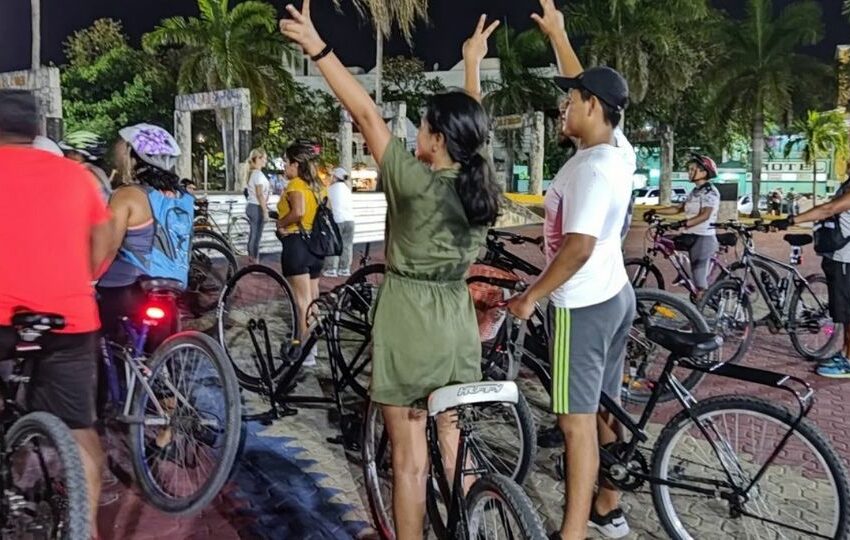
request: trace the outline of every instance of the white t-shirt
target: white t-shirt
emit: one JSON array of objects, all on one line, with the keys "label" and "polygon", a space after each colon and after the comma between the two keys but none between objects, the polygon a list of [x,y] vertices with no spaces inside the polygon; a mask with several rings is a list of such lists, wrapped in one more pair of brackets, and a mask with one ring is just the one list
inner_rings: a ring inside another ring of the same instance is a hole
[{"label": "white t-shirt", "polygon": [[628,212],[636,161],[634,151],[620,130],[616,130],[614,145],[604,144],[580,150],[561,168],[548,190],[545,199],[545,214],[544,233],[547,263],[551,264],[562,244],[566,234],[573,233],[594,236],[597,241],[590,258],[569,280],[550,294],[550,299],[556,307],[578,308],[599,304],[615,296],[629,282],[624,267],[621,246],[621,234]]},{"label": "white t-shirt", "polygon": [[712,208],[709,219],[695,226],[687,228],[682,232],[704,236],[712,236],[716,235],[714,227],[710,224],[717,222],[720,200],[720,195],[718,190],[710,182],[702,186],[694,188],[689,194],[684,205],[684,213],[687,218],[691,218],[696,216],[701,212],[703,208]]},{"label": "white t-shirt", "polygon": [[340,223],[354,221],[354,214],[351,189],[343,182],[335,181],[328,189],[328,194],[335,222]]},{"label": "white t-shirt", "polygon": [[260,204],[256,192],[256,186],[260,187],[266,201],[267,201],[271,192],[271,187],[270,182],[263,172],[257,169],[252,171],[247,184],[248,195],[247,200],[248,204]]}]

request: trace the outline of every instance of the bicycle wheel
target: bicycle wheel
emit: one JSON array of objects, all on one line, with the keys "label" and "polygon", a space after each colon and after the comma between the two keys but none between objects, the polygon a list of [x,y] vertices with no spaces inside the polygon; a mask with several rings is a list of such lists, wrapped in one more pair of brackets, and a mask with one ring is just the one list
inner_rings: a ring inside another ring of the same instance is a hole
[{"label": "bicycle wheel", "polygon": [[737,362],[742,358],[748,349],[752,340],[755,328],[749,295],[742,289],[746,286],[735,279],[731,279],[718,282],[708,288],[699,303],[698,309],[708,323],[711,332],[719,334],[723,339],[723,343],[716,353],[716,360],[722,362]]},{"label": "bicycle wheel", "polygon": [[370,401],[367,407],[363,429],[362,454],[364,481],[367,497],[374,525],[383,540],[395,540],[395,528],[392,509],[392,472],[391,445],[388,433],[384,424],[380,405]]},{"label": "bicycle wheel", "polygon": [[219,242],[201,241],[193,243],[189,268],[187,289],[184,294],[184,301],[190,312],[196,317],[201,317],[215,308],[222,290],[237,270],[237,264],[233,254]]},{"label": "bicycle wheel", "polygon": [[[773,265],[758,259],[751,259],[750,262],[752,269],[746,284],[746,290],[749,294],[754,320],[760,320],[766,317],[770,314],[770,309],[761,294],[759,294],[755,281],[757,279],[764,283],[769,283],[775,289],[779,288],[780,276],[777,270]],[[743,279],[746,266],[740,261],[736,261],[729,266],[726,273],[721,272],[717,281],[729,278]]]},{"label": "bicycle wheel", "polygon": [[183,332],[168,338],[155,352],[147,364],[151,372],[147,381],[150,391],[142,384],[137,384],[133,399],[132,414],[129,427],[129,438],[134,474],[147,500],[162,512],[185,515],[200,511],[216,496],[230,474],[240,444],[241,424],[240,396],[236,376],[219,345],[207,335],[197,332]]},{"label": "bicycle wheel", "polygon": [[267,358],[271,370],[270,377],[275,380],[283,368],[282,360],[297,337],[297,310],[291,288],[280,274],[265,265],[251,265],[240,270],[228,282],[219,302],[217,311],[218,339],[232,365],[241,386],[250,392],[261,393],[267,392],[261,377],[260,358],[253,340],[257,342],[263,357],[268,356],[265,335],[261,327],[266,326],[272,358]]},{"label": "bicycle wheel", "polygon": [[794,417],[786,410],[760,399],[748,397],[720,396],[698,403],[689,411],[681,411],[663,429],[654,449],[652,475],[657,478],[711,490],[710,496],[693,491],[656,484],[652,486],[653,502],[665,531],[673,538],[683,539],[721,536],[731,538],[798,538],[819,536],[823,538],[847,538],[849,502],[847,473],[839,457],[817,429],[804,419],[791,434],[787,442],[752,489],[744,496],[742,492],[769,459],[791,427]]},{"label": "bicycle wheel", "polygon": [[5,461],[2,465],[8,472],[9,484],[4,485],[6,492],[0,495],[10,503],[12,498],[18,498],[11,507],[3,505],[8,513],[0,518],[0,538],[31,538],[89,540],[91,533],[88,494],[83,468],[77,445],[69,429],[59,418],[44,412],[32,412],[18,419],[5,434]]},{"label": "bicycle wheel", "polygon": [[479,479],[474,483],[466,497],[469,528],[469,538],[474,539],[521,538],[525,539],[544,540],[547,536],[541,520],[531,501],[521,488],[509,478],[499,474],[490,474]]},{"label": "bicycle wheel", "polygon": [[227,232],[227,237],[232,248],[237,255],[247,255],[247,245],[250,232],[250,223],[247,217],[242,215],[232,217]]},{"label": "bicycle wheel", "polygon": [[[664,291],[648,289],[636,289],[637,314],[630,330],[627,343],[623,382],[621,396],[624,402],[642,404],[647,402],[653,390],[659,383],[660,376],[669,355],[668,351],[645,337],[645,324],[692,333],[710,333],[709,325],[700,313],[691,303],[680,297]],[[677,366],[672,373],[690,392],[696,387],[706,374]],[[658,399],[663,402],[672,399],[675,395],[666,387]],[[716,357],[712,354],[696,361],[713,361]]]},{"label": "bicycle wheel", "polygon": [[807,283],[801,284],[794,292],[789,307],[788,320],[789,336],[794,347],[800,355],[808,359],[817,360],[828,358],[836,351],[840,343],[842,329],[831,318],[828,307],[828,294],[826,278],[822,275],[813,275],[806,278]]},{"label": "bicycle wheel", "polygon": [[624,261],[624,265],[630,282],[635,289],[644,288],[659,289],[663,290],[665,287],[663,276],[657,266],[645,258],[631,258]]},{"label": "bicycle wheel", "polygon": [[342,377],[355,394],[363,398],[368,398],[368,388],[371,378],[371,313],[376,303],[380,286],[383,281],[385,264],[372,264],[359,269],[346,280],[345,287],[341,292],[340,309],[336,312],[331,334],[328,343],[333,357],[336,361]]},{"label": "bicycle wheel", "polygon": [[211,229],[206,228],[202,229],[195,229],[193,232],[193,244],[200,242],[212,242],[219,243],[228,250],[232,252],[233,248],[230,244],[229,240],[220,233]]}]

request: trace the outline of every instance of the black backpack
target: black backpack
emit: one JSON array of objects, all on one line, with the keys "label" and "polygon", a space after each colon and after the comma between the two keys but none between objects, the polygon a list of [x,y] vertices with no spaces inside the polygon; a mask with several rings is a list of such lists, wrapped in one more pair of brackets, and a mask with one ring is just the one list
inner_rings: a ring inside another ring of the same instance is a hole
[{"label": "black backpack", "polygon": [[[812,229],[814,249],[818,255],[830,255],[846,246],[850,241],[850,236],[845,236],[842,230],[840,220],[840,213],[815,222]],[[850,180],[843,183],[836,192],[833,198],[837,198],[845,194],[850,187]]]},{"label": "black backpack", "polygon": [[342,238],[338,227],[333,217],[332,211],[328,206],[328,198],[326,197],[321,200],[314,193],[318,206],[313,223],[312,231],[308,232],[304,230],[300,223],[299,226],[301,234],[304,239],[311,254],[319,258],[323,258],[331,256],[339,256],[342,252]]}]

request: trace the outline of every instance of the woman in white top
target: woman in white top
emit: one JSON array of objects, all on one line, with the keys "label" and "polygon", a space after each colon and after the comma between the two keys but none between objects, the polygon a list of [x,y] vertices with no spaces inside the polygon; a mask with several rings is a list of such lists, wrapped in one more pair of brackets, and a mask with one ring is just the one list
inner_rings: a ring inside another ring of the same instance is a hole
[{"label": "woman in white top", "polygon": [[264,149],[252,149],[248,159],[249,173],[246,189],[247,205],[246,212],[250,225],[250,231],[248,243],[249,264],[259,263],[259,248],[264,226],[269,217],[268,210],[268,200],[271,189],[270,182],[262,171],[267,162],[267,155]]},{"label": "woman in white top", "polygon": [[339,228],[343,245],[341,256],[337,257],[333,256],[326,258],[323,274],[328,277],[349,277],[353,251],[354,219],[351,189],[348,182],[349,174],[343,167],[337,167],[332,171],[333,182],[328,189],[328,194],[335,221]]}]

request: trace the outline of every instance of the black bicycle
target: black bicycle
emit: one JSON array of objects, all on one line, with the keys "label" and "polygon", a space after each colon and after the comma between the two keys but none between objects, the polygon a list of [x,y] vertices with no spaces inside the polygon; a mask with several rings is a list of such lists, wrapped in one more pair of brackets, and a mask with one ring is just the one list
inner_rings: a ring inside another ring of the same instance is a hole
[{"label": "black bicycle", "polygon": [[[715,332],[723,336],[724,342],[719,360],[733,362],[740,360],[749,348],[756,326],[765,326],[773,333],[787,332],[796,351],[805,358],[816,360],[828,357],[837,347],[841,334],[829,315],[826,278],[818,273],[804,277],[797,269],[802,262],[802,248],[813,242],[810,234],[785,234],[782,239],[790,246],[789,262],[785,263],[756,252],[753,246],[752,232],[767,232],[769,223],[757,222],[752,226],[734,222],[712,224],[713,226],[736,231],[743,240],[744,252],[741,260],[744,270],[743,275],[720,281],[708,288],[697,306]],[[754,313],[754,302],[760,298],[766,307],[767,313]]]},{"label": "black bicycle", "polygon": [[34,367],[41,353],[40,338],[52,331],[64,328],[64,319],[61,315],[27,312],[13,314],[12,325],[17,331],[16,357],[1,363],[13,362],[11,369],[0,381],[0,487],[0,539],[7,540],[24,538],[89,540],[91,532],[87,487],[78,448],[69,428],[58,418],[46,412],[26,412],[17,399],[35,374]]}]

